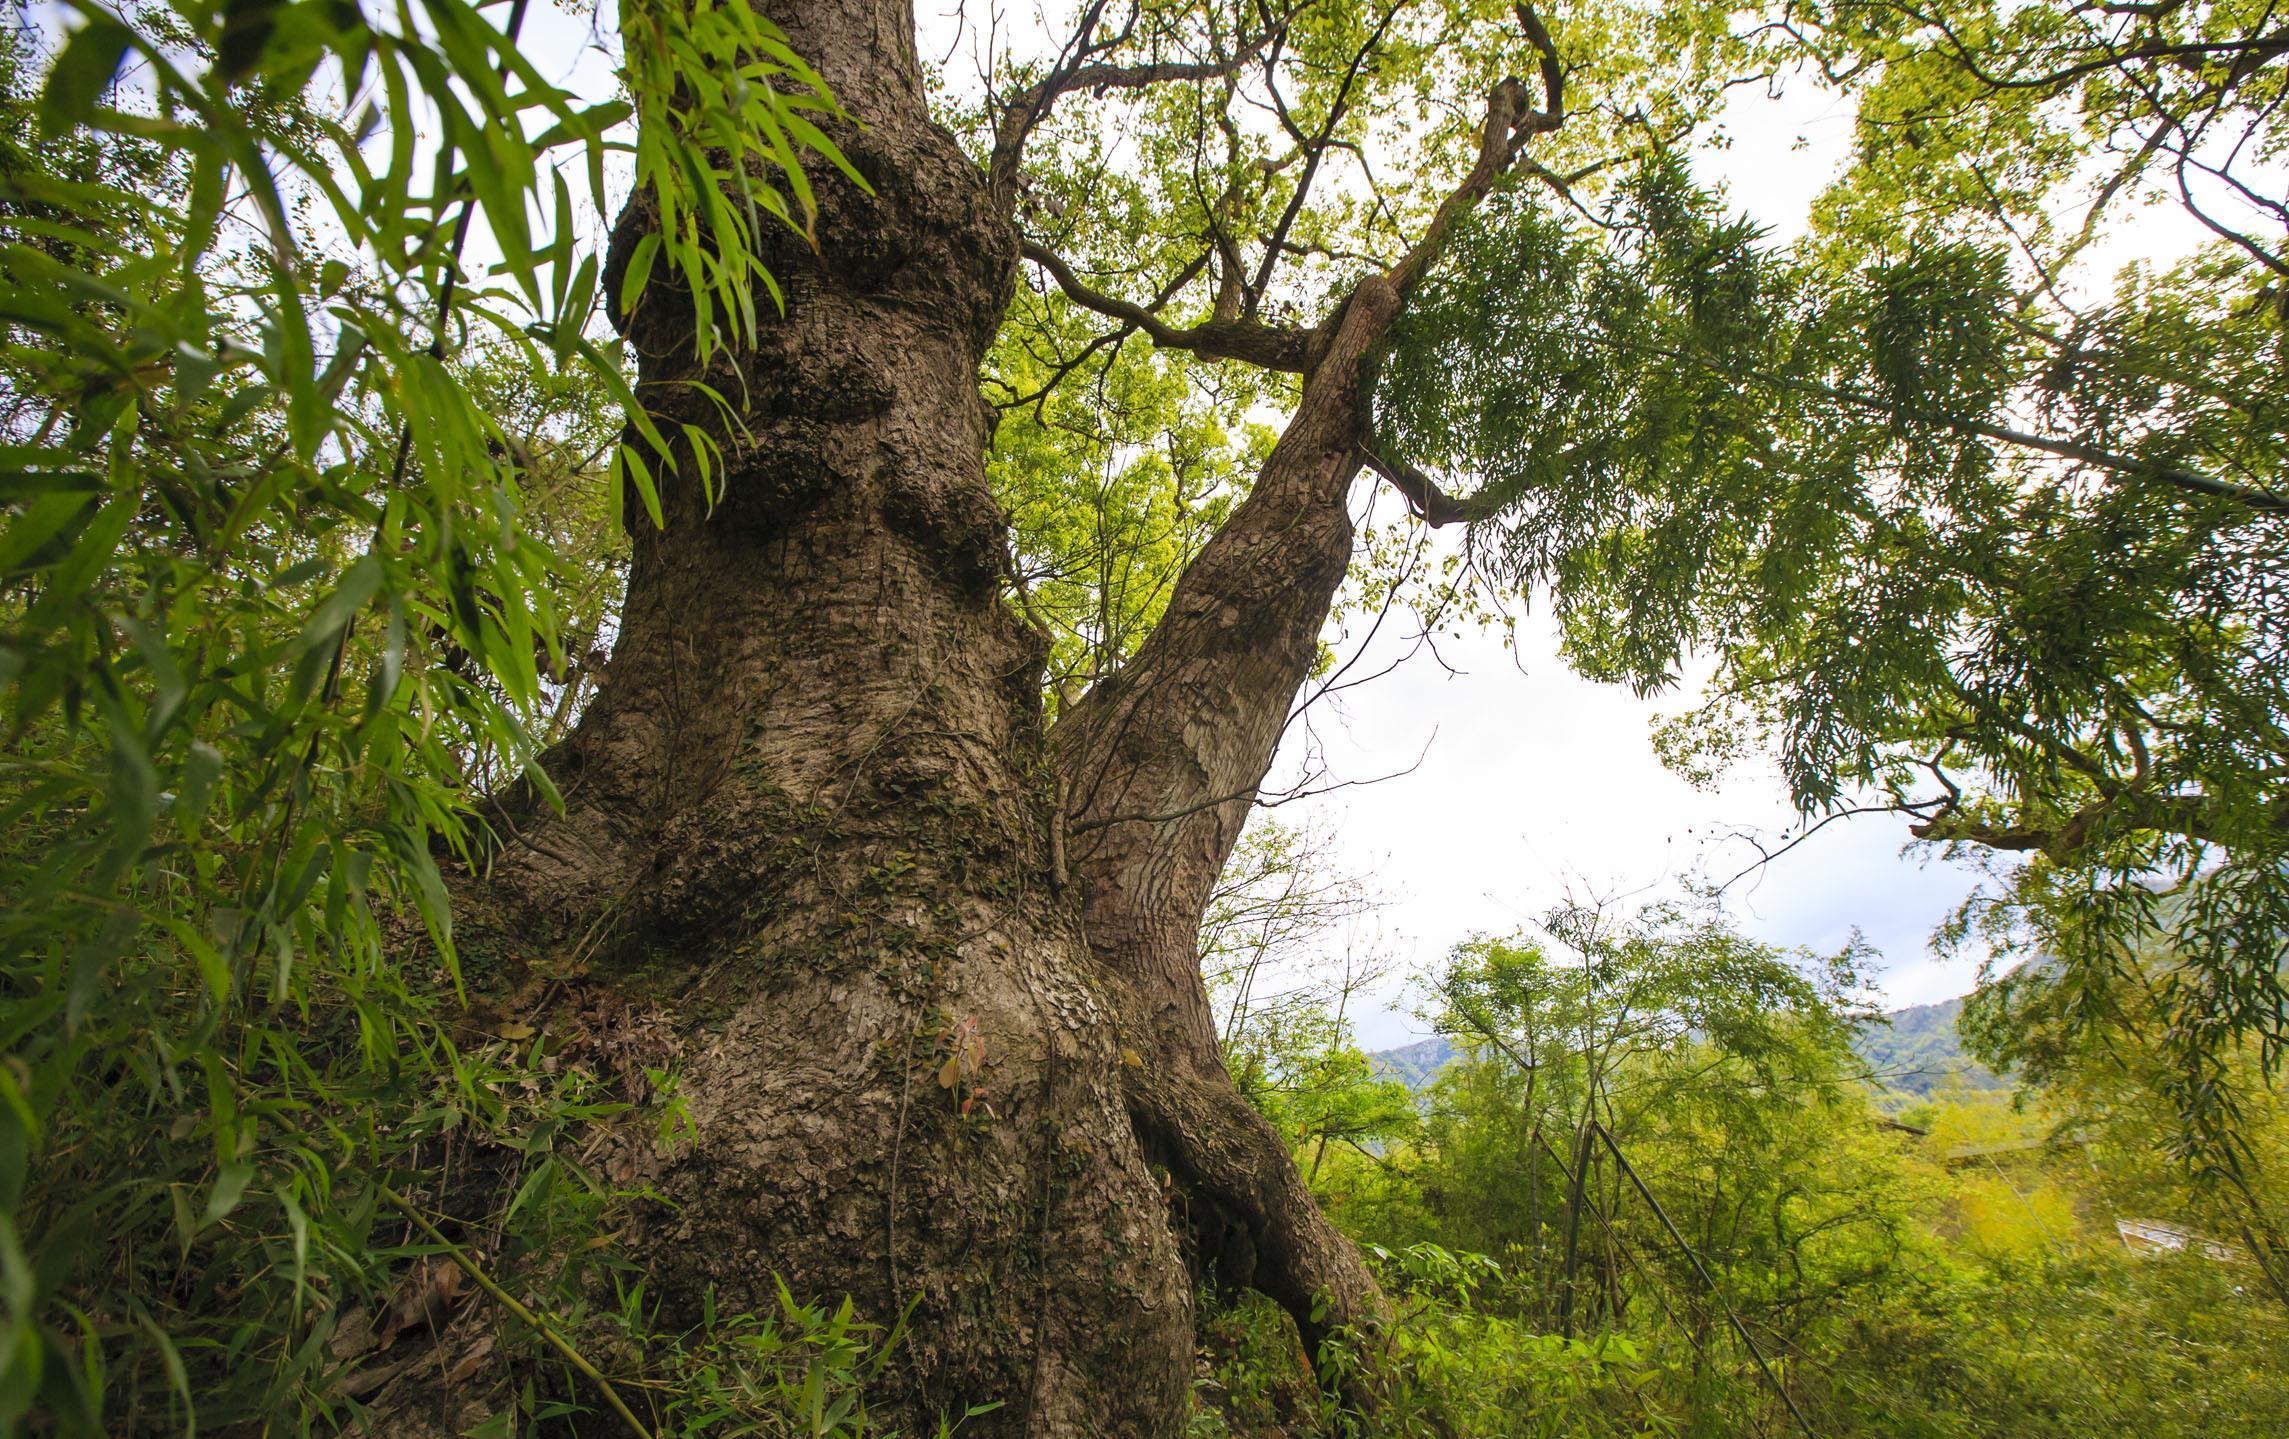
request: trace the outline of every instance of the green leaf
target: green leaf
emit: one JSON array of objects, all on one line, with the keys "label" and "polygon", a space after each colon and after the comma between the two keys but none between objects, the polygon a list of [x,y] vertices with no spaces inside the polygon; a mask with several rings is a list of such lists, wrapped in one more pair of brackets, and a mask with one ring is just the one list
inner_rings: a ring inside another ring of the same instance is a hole
[{"label": "green leaf", "polygon": [[40,99],[39,111],[42,133],[50,138],[91,121],[99,98],[110,88],[134,39],[132,31],[110,15],[98,12],[88,16],[80,26],[69,34],[49,74]]},{"label": "green leaf", "polygon": [[221,1165],[202,1213],[202,1227],[221,1221],[237,1208],[256,1173],[255,1165],[242,1160],[235,1160]]},{"label": "green leaf", "polygon": [[61,546],[51,546],[92,504],[94,496],[73,486],[40,494],[15,515],[0,536],[0,576],[12,579],[60,559],[65,552]]},{"label": "green leaf", "polygon": [[653,230],[641,236],[631,252],[619,287],[618,306],[621,315],[632,315],[650,277],[652,267],[661,250],[663,242],[659,233]]},{"label": "green leaf", "polygon": [[380,591],[385,577],[383,566],[377,557],[370,554],[361,558],[345,572],[339,585],[311,614],[287,652],[289,656],[305,654],[336,641],[355,615],[369,604]]}]

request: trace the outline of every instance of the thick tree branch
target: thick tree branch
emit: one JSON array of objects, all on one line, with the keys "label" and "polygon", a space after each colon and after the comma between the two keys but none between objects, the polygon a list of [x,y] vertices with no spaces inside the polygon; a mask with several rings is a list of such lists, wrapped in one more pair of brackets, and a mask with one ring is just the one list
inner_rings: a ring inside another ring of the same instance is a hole
[{"label": "thick tree branch", "polygon": [[[1523,84],[1513,77],[1498,84],[1489,97],[1477,156],[1471,169],[1439,205],[1423,235],[1384,277],[1401,306],[1436,260],[1456,223],[1479,203],[1498,180],[1517,163],[1528,138],[1557,129],[1564,120],[1564,79],[1554,42],[1532,5],[1521,3],[1514,7],[1519,23],[1538,54],[1545,105],[1539,110],[1526,107]],[[1367,464],[1404,496],[1415,514],[1434,527],[1479,519],[1484,506],[1448,495],[1427,474],[1407,462],[1381,454],[1363,440],[1360,451]]]},{"label": "thick tree branch", "polygon": [[1554,43],[1535,10],[1528,4],[1513,7],[1523,30],[1539,55],[1544,109],[1526,107],[1523,83],[1514,78],[1503,80],[1491,93],[1480,135],[1479,151],[1471,170],[1440,204],[1422,237],[1386,276],[1402,300],[1408,297],[1440,254],[1455,223],[1468,213],[1516,162],[1528,138],[1558,129],[1564,118],[1564,80]]},{"label": "thick tree branch", "polygon": [[1353,553],[1350,485],[1369,463],[1435,525],[1470,518],[1470,503],[1448,496],[1418,469],[1369,451],[1361,399],[1362,370],[1453,225],[1517,159],[1527,137],[1558,125],[1564,82],[1547,33],[1530,7],[1519,6],[1520,21],[1540,55],[1546,110],[1528,109],[1521,82],[1507,80],[1492,94],[1475,164],[1436,212],[1428,231],[1391,272],[1364,277],[1323,325],[1308,333],[1220,320],[1178,329],[1143,307],[1096,291],[1042,245],[1023,247],[1074,302],[1196,355],[1241,359],[1305,375],[1299,405],[1243,503],[1181,574],[1162,620],[1129,662],[1070,707],[1050,735],[1071,878],[1083,895],[1085,930],[1129,1046],[1159,1058],[1127,1075],[1130,1109],[1149,1156],[1176,1176],[1195,1216],[1218,1216],[1220,1239],[1201,1228],[1195,1246],[1216,1249],[1225,1282],[1248,1284],[1279,1299],[1313,1342],[1332,1324],[1373,1322],[1381,1299],[1358,1254],[1319,1214],[1281,1140],[1250,1109],[1222,1070],[1195,946],[1199,922],[1318,655],[1318,636]]},{"label": "thick tree branch", "polygon": [[1129,1047],[1159,1058],[1127,1074],[1130,1108],[1149,1156],[1176,1177],[1196,1221],[1195,1247],[1212,1259],[1222,1282],[1259,1288],[1287,1307],[1313,1343],[1335,1324],[1374,1322],[1382,1302],[1357,1252],[1321,1215],[1279,1137],[1253,1112],[1222,1070],[1195,947],[1199,923],[1317,653],[1318,633],[1352,554],[1349,490],[1361,462],[1357,396],[1361,363],[1397,311],[1396,298],[1380,277],[1369,277],[1339,312],[1295,413],[1246,499],[1180,577],[1163,619],[1131,661],[1072,706],[1050,736],[1065,795],[1070,874],[1083,893],[1085,929]]},{"label": "thick tree branch", "polygon": [[[2078,810],[2055,823],[1998,824],[1979,820],[1954,809],[1944,810],[1928,821],[1909,827],[1917,839],[1938,842],[1964,841],[2011,852],[2042,852],[2055,861],[2068,862],[2093,838],[2106,833],[2148,832],[2172,835],[2202,843],[2232,843],[2234,832],[2220,826],[2217,802],[2205,795],[2161,795],[2125,788]],[[2268,822],[2274,830],[2289,830],[2289,800],[2275,805]]]},{"label": "thick tree branch", "polygon": [[1173,326],[1145,307],[1096,290],[1081,279],[1062,258],[1033,240],[1022,240],[1022,254],[1047,272],[1069,299],[1087,309],[1134,326],[1160,346],[1185,350],[1208,359],[1235,359],[1273,370],[1301,373],[1308,368],[1314,335],[1309,331],[1237,319],[1213,319],[1188,327]]},{"label": "thick tree branch", "polygon": [[1412,464],[1384,456],[1370,443],[1362,442],[1361,452],[1366,464],[1404,496],[1415,515],[1435,528],[1458,522],[1467,523],[1480,517],[1481,506],[1475,503],[1475,497],[1459,499],[1449,495],[1425,473]]},{"label": "thick tree branch", "polygon": [[[1439,207],[1425,235],[1389,273],[1363,279],[1320,331],[1306,332],[1213,322],[1179,330],[1139,306],[1092,290],[1056,255],[1029,241],[1023,248],[1075,302],[1139,328],[1161,344],[1308,373],[1302,401],[1246,501],[1183,573],[1163,621],[1117,680],[1071,710],[1054,737],[1075,781],[1073,821],[1083,826],[1125,813],[1188,815],[1206,797],[1250,792],[1270,762],[1290,703],[1316,655],[1317,631],[1348,562],[1352,528],[1345,504],[1349,481],[1365,463],[1394,484],[1421,516],[1440,526],[1473,517],[1471,503],[1448,495],[1418,468],[1371,450],[1364,431],[1358,387],[1365,358],[1381,341],[1451,228],[1516,160],[1526,140],[1563,122],[1564,76],[1548,32],[1531,6],[1520,3],[1515,13],[1540,59],[1545,109],[1529,109],[1521,81],[1506,79],[1490,95],[1475,164]],[[1189,754],[1147,758],[1129,740],[1148,710],[1153,734],[1181,737]],[[1229,846],[1245,804],[1208,810]],[[1246,725],[1228,722],[1234,708],[1245,711]],[[1227,716],[1208,731],[1206,715]]]}]

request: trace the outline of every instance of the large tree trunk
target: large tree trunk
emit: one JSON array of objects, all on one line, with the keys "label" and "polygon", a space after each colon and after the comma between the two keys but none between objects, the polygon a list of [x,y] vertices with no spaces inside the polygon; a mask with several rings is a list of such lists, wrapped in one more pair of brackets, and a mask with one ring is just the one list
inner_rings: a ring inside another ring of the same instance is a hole
[{"label": "large tree trunk", "polygon": [[[1166,626],[1122,683],[1086,703],[1049,745],[1039,700],[1044,644],[1001,600],[1006,524],[987,492],[977,366],[1010,298],[1018,246],[981,173],[928,118],[905,0],[790,0],[768,8],[865,125],[840,137],[876,194],[822,179],[821,253],[787,241],[767,257],[790,299],[756,351],[693,364],[688,313],[658,280],[625,320],[654,409],[708,428],[724,445],[723,499],[712,508],[689,479],[666,485],[664,529],[637,522],[628,595],[608,680],[573,738],[547,761],[567,808],[522,819],[490,872],[490,896],[535,948],[602,953],[601,982],[664,1004],[682,1038],[681,1087],[697,1134],[654,1163],[663,1204],[628,1243],[671,1319],[695,1317],[709,1289],[719,1309],[772,1308],[774,1275],[804,1298],[853,1299],[878,1324],[911,1318],[874,1404],[905,1434],[998,1400],[965,1434],[1174,1435],[1185,1421],[1193,1345],[1191,1292],[1158,1163],[1225,1280],[1270,1291],[1305,1322],[1370,1314],[1375,1294],[1355,1251],[1319,1216],[1277,1137],[1246,1107],[1222,1070],[1192,948],[1202,909],[1272,752],[1350,550],[1351,398],[1367,329],[1336,327],[1298,419],[1247,505],[1187,578]],[[738,428],[724,425],[686,381],[702,380],[743,409]],[[636,204],[615,233],[615,270],[650,219]]]}]

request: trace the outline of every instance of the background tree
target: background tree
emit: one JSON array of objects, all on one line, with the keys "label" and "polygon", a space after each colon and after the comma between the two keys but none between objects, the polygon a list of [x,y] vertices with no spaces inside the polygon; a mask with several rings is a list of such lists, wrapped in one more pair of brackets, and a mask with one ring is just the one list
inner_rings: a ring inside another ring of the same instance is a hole
[{"label": "background tree", "polygon": [[[1708,1221],[1752,1206],[1727,1203],[1731,1180],[1751,1171],[1745,1155],[1782,1125],[1810,1139],[1830,1106],[1861,1104],[1849,1041],[1866,1012],[1855,1007],[1864,954],[1855,947],[1817,966],[1743,939],[1715,912],[1659,905],[1631,915],[1613,906],[1572,903],[1553,911],[1545,923],[1560,957],[1527,940],[1477,940],[1456,948],[1429,991],[1431,1021],[1464,1045],[1473,1062],[1440,1081],[1450,1091],[1425,1128],[1441,1168],[1422,1181],[1438,1195],[1441,1240],[1513,1259],[1519,1303],[1570,1330],[1578,1304],[1617,1304],[1622,1257],[1608,1225],[1629,1204],[1622,1177],[1595,1126],[1635,1152],[1643,1139],[1658,1139],[1675,1161],[1639,1154],[1645,1172],[1659,1174],[1669,1161],[1696,1173],[1695,1182],[1668,1191],[1683,1212]],[[1729,1149],[1738,1173],[1717,1172]]]},{"label": "background tree", "polygon": [[1361,934],[1359,924],[1378,904],[1363,882],[1333,871],[1327,835],[1259,819],[1241,836],[1199,928],[1200,963],[1225,1065],[1243,1096],[1289,1142],[1308,1184],[1317,1177],[1332,1143],[1363,1153],[1413,1129],[1414,1106],[1404,1085],[1381,1073],[1356,1042],[1355,1007],[1392,974],[1395,961],[1380,936]]},{"label": "background tree", "polygon": [[2088,1000],[2080,983],[2033,964],[1986,987],[1966,1012],[1965,1030],[1975,1048],[2012,1068],[2027,1089],[2042,1097],[2055,1132],[2104,1155],[2107,1199],[2118,1211],[2135,1215],[2172,1215],[2183,1225],[2240,1240],[2276,1300],[2289,1307],[2289,1217],[2281,1194],[2283,1097],[2256,1042],[2237,1043],[2214,1057],[2213,1083],[2225,1091],[2216,1103],[2241,1117],[2228,1146],[2203,1154],[2199,1165],[2163,1161],[2153,1153],[2153,1135],[2179,1133],[2171,1068],[2182,1043],[2169,1034],[2178,1004],[2173,976],[2187,963],[2165,936],[2154,936],[2138,952],[2127,992],[2109,992],[2103,1020],[2077,1011]]},{"label": "background tree", "polygon": [[[1532,1071],[1490,1042],[1469,1043],[1424,1092],[1424,1124],[1371,1161],[1343,1154],[1318,1177],[1332,1212],[1369,1245],[1402,1317],[1385,1339],[1409,1376],[1365,1433],[1796,1433],[1795,1407],[1816,1434],[2075,1434],[2110,1414],[2147,1432],[2266,1434],[2289,1391],[2268,1341],[2284,1321],[2248,1248],[2232,1243],[2141,1254],[2121,1242],[2117,1217],[2196,1226],[2203,1202],[2153,1121],[2167,1103],[2126,1074],[2108,1092],[2137,1099],[2115,1115],[2060,1088],[2024,1098],[1952,1084],[1894,1118],[1881,1113],[1850,1039],[1866,1020],[1833,983],[1843,969],[1751,944],[1710,915],[1623,914],[1607,908],[1605,982],[1590,985],[1592,961],[1547,940],[1474,941],[1451,954],[1435,998],[1473,1031],[1545,1037],[1630,1031],[1606,1071],[1597,1118],[1618,1143],[1599,1149],[1570,1262],[1565,1237],[1572,1146],[1536,1142],[1529,1092],[1546,1130],[1576,1122],[1588,1067],[1578,1044],[1548,1043]],[[1240,1302],[1209,1323],[1211,1433],[1244,1434],[1271,1415],[1286,1434],[1341,1433],[1340,1418],[1299,1406],[1262,1311]],[[1658,1016],[1668,1005],[1736,1018],[1703,1031]],[[1732,1329],[1736,1321],[1765,1358],[1769,1379]],[[2266,1110],[2256,1142],[2270,1153],[2276,1122]],[[1737,1002],[1734,990],[1762,988],[1767,1003]],[[1613,1171],[1624,1155],[1645,1191]]]}]

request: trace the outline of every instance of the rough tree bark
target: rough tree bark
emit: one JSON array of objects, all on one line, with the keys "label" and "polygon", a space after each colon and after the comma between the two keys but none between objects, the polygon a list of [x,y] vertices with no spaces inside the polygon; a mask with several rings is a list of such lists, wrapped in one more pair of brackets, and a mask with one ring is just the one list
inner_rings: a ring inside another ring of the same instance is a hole
[{"label": "rough tree bark", "polygon": [[[722,500],[711,508],[689,481],[666,485],[664,528],[636,524],[629,588],[608,680],[572,738],[547,760],[567,806],[523,818],[488,873],[486,902],[530,955],[600,952],[596,980],[662,1006],[677,1030],[693,1137],[649,1163],[663,1202],[627,1242],[671,1318],[693,1316],[710,1288],[720,1309],[771,1308],[774,1275],[808,1298],[850,1297],[877,1323],[910,1317],[875,1406],[904,1433],[932,1433],[939,1415],[1000,1401],[964,1433],[1170,1435],[1183,1426],[1193,1357],[1192,1286],[1184,1261],[1273,1295],[1316,1341],[1331,1323],[1373,1319],[1379,1299],[1359,1256],[1312,1204],[1281,1141],[1241,1099],[1222,1068],[1193,949],[1201,913],[1272,757],[1352,547],[1348,492],[1364,461],[1358,371],[1421,272],[1427,251],[1365,281],[1317,331],[1205,327],[1191,342],[1305,373],[1302,402],[1248,499],[1182,578],[1165,621],[1130,664],[1046,731],[1039,692],[1046,643],[1003,601],[1007,524],[987,492],[978,365],[1011,297],[1021,246],[1010,217],[1016,146],[1064,85],[1151,83],[1144,72],[1056,75],[1012,110],[993,164],[981,170],[929,119],[908,0],[780,0],[765,7],[864,125],[838,137],[876,193],[822,178],[819,253],[774,240],[788,310],[753,349],[694,366],[688,313],[657,279],[622,323],[640,355],[647,404],[713,432],[723,446]],[[1523,139],[1514,84],[1499,92],[1465,202],[1484,189]],[[639,202],[619,220],[607,293],[650,216]],[[688,381],[739,402],[740,424],[726,427]]]}]

